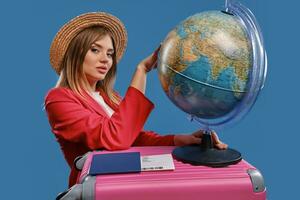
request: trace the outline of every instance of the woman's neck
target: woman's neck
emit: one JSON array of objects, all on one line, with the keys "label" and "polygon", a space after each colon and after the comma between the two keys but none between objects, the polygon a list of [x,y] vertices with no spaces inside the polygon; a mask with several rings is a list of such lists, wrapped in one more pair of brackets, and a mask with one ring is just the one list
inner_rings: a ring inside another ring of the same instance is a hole
[{"label": "woman's neck", "polygon": [[89,88],[91,92],[95,92],[96,90],[97,81],[88,81],[89,85],[90,88]]}]

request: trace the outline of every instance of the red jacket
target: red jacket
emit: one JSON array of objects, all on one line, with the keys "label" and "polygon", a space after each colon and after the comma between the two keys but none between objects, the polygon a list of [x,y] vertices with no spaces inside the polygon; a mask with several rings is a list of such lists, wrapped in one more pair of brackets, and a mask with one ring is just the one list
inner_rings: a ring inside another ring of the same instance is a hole
[{"label": "red jacket", "polygon": [[153,132],[147,131],[143,131],[143,127],[150,113],[154,106],[140,91],[130,86],[121,102],[118,106],[110,102],[108,97],[101,93],[105,101],[115,112],[110,119],[103,109],[92,97],[88,96],[85,100],[76,94],[72,90],[65,88],[55,88],[49,91],[45,99],[45,105],[52,131],[55,135],[60,145],[66,160],[71,169],[69,180],[69,187],[75,184],[79,174],[74,167],[73,162],[76,157],[84,154],[89,151],[100,149],[112,150],[127,149],[133,145],[138,146],[157,145],[161,146],[166,145],[174,145],[174,135],[161,136]]}]

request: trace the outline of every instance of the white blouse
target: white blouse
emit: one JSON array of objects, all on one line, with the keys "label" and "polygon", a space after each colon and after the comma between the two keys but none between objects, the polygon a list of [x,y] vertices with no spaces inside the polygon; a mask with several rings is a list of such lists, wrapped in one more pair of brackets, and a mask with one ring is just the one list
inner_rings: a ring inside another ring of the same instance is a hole
[{"label": "white blouse", "polygon": [[111,117],[113,115],[114,111],[110,106],[106,104],[103,98],[100,94],[99,92],[92,92],[92,94],[91,92],[92,96],[96,101],[97,102],[99,103],[101,107],[105,110],[109,117]]}]

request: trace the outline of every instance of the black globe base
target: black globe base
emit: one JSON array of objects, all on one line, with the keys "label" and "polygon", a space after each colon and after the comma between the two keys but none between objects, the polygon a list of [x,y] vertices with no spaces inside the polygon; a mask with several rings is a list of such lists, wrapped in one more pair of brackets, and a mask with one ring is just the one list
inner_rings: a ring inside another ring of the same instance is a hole
[{"label": "black globe base", "polygon": [[241,153],[233,149],[229,148],[228,148],[224,150],[220,150],[215,148],[214,149],[211,141],[211,135],[207,135],[205,134],[202,140],[203,140],[202,144],[199,145],[189,146],[178,147],[174,149],[172,153],[175,158],[176,159],[183,162],[192,164],[193,165],[202,165],[214,167],[224,167],[229,165],[238,163],[242,158]]},{"label": "black globe base", "polygon": [[242,159],[241,155],[238,151],[229,148],[225,150],[221,150],[213,148],[209,149],[204,149],[197,145],[198,146],[190,146],[178,147],[173,150],[173,155],[177,160],[194,165],[202,165],[214,167],[222,167],[237,163]]}]

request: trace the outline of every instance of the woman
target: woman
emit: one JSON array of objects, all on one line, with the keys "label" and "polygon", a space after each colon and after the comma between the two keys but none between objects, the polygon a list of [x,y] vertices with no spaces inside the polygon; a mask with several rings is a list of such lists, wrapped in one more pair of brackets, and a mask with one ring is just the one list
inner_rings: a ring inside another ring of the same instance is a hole
[{"label": "woman", "polygon": [[[162,145],[184,145],[197,144],[201,142],[202,131],[198,131],[189,135],[169,135],[161,136],[151,131],[144,131],[143,127],[154,105],[145,97],[146,79],[147,73],[153,69],[156,63],[158,49],[151,55],[142,61],[137,67],[131,83],[123,99],[113,89],[117,67],[117,63],[121,58],[125,50],[127,42],[127,36],[125,28],[121,21],[108,13],[98,12],[83,14],[73,19],[62,27],[56,35],[50,49],[50,62],[54,69],[59,75],[59,79],[55,88],[49,91],[45,99],[45,106],[51,127],[60,145],[66,160],[71,168],[69,183],[70,187],[75,184],[78,174],[72,163],[76,157],[92,150],[101,149],[114,150],[127,149],[131,146]],[[227,145],[222,143],[214,132],[213,136],[215,145],[220,149],[227,148]]]}]

